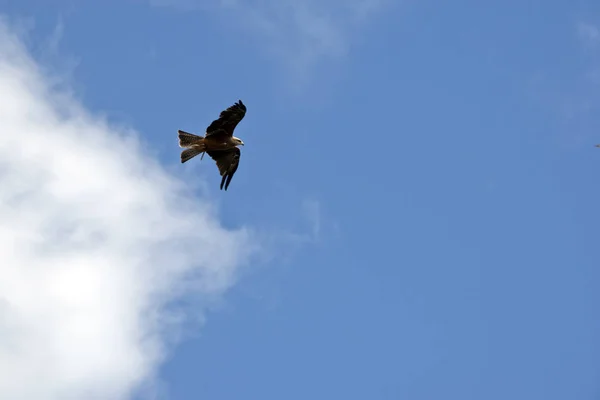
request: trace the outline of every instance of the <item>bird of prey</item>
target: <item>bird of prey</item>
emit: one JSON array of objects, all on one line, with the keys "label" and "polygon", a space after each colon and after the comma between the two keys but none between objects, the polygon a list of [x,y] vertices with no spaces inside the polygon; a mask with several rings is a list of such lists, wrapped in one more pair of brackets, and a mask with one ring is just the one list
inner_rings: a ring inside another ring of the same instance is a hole
[{"label": "bird of prey", "polygon": [[238,168],[241,152],[237,145],[244,145],[243,141],[233,135],[234,129],[244,117],[246,112],[246,107],[240,99],[236,103],[221,112],[219,118],[215,120],[207,127],[205,136],[201,136],[180,130],[178,130],[179,146],[184,149],[181,153],[181,163],[184,163],[197,155],[202,154],[201,160],[206,152],[215,162],[222,177],[220,187],[221,190],[227,190],[233,176]]}]

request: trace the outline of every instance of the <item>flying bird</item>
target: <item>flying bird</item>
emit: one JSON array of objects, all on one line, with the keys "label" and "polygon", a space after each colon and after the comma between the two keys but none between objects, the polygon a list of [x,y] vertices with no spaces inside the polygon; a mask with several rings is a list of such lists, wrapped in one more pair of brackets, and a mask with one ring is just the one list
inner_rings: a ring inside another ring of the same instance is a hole
[{"label": "flying bird", "polygon": [[240,99],[236,103],[221,112],[219,118],[215,120],[207,127],[205,136],[201,136],[180,130],[178,130],[179,144],[180,148],[185,148],[181,153],[181,163],[184,163],[197,155],[202,154],[201,161],[206,153],[215,161],[222,179],[220,186],[220,190],[227,189],[233,176],[238,168],[241,151],[237,146],[244,145],[243,141],[233,135],[234,130],[240,121],[244,118],[246,111],[246,107]]}]

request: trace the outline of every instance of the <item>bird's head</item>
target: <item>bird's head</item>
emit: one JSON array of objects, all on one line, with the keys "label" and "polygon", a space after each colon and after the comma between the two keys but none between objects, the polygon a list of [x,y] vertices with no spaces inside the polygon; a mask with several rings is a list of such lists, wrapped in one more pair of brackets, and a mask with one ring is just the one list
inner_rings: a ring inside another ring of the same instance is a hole
[{"label": "bird's head", "polygon": [[236,137],[233,137],[233,139],[237,146],[238,145],[242,145],[243,147],[244,143],[241,139],[240,139]]}]

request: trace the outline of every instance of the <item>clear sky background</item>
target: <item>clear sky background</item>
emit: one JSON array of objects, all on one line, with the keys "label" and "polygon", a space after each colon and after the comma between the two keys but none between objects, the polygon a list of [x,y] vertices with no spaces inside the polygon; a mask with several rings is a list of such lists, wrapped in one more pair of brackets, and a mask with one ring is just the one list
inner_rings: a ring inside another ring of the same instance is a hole
[{"label": "clear sky background", "polygon": [[[0,399],[175,399],[325,399],[600,400],[600,261],[600,149],[593,146],[600,142],[600,2],[589,0],[418,1],[370,0],[108,0],[102,1],[0,0],[0,315]],[[180,164],[176,129],[202,133],[219,112],[241,98],[249,109],[235,134],[244,140],[240,166],[227,192],[217,190],[221,179],[211,158]]]}]

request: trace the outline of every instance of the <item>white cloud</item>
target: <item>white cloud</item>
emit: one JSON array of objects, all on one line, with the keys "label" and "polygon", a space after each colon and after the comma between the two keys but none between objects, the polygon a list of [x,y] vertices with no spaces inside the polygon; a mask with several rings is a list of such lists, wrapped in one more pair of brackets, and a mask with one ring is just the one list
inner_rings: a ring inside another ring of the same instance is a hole
[{"label": "white cloud", "polygon": [[[149,384],[181,326],[182,318],[166,307],[190,291],[208,299],[221,294],[234,283],[237,270],[247,261],[257,244],[250,240],[248,230],[227,230],[220,225],[210,204],[190,193],[182,180],[169,174],[146,151],[133,132],[115,128],[87,111],[65,92],[58,93],[48,82],[55,82],[45,75],[4,20],[0,22],[0,212],[0,398],[20,400],[127,399],[143,384]],[[178,151],[174,135],[174,151]]]},{"label": "white cloud", "polygon": [[302,81],[297,84],[302,85],[315,66],[323,62],[334,60],[347,54],[352,44],[360,38],[361,27],[382,9],[387,0],[212,0],[207,2],[199,0],[149,0],[152,6],[169,6],[189,10],[195,6],[204,10],[213,8],[221,12],[229,28],[236,27],[255,36],[261,48],[276,57],[295,78]]}]

